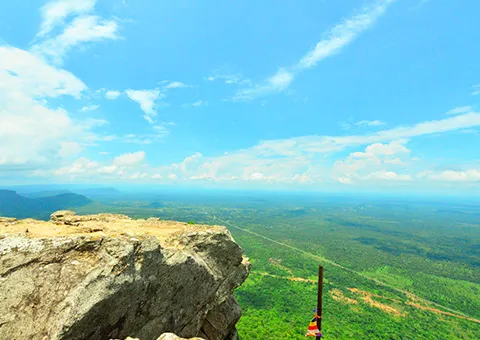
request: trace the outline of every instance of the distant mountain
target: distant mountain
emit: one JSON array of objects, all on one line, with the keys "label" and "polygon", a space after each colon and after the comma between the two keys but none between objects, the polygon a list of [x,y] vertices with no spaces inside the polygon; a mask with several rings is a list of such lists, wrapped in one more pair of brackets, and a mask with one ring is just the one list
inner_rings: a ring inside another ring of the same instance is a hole
[{"label": "distant mountain", "polygon": [[93,202],[90,199],[82,195],[71,193],[64,193],[52,196],[45,197],[31,198],[18,195],[15,191],[9,190],[0,190],[0,216],[22,218],[27,218],[31,217],[41,219],[48,219],[50,214],[55,211],[83,206]]},{"label": "distant mountain", "polygon": [[66,184],[44,184],[40,185],[27,185],[5,186],[0,186],[0,190],[8,190],[17,192],[19,195],[33,198],[34,197],[41,197],[52,196],[64,193],[71,193],[71,192],[87,196],[95,196],[120,195],[119,191],[113,188],[96,185],[88,186],[89,185]]},{"label": "distant mountain", "polygon": [[40,198],[54,196],[68,193],[72,193],[85,196],[97,200],[109,200],[114,198],[118,198],[122,193],[115,188],[107,187],[71,185],[26,185],[24,186],[14,186],[0,187],[0,190],[7,190],[16,192],[19,195],[28,198]]},{"label": "distant mountain", "polygon": [[17,193],[18,193],[22,196],[30,198],[36,198],[49,197],[59,195],[61,194],[72,193],[70,190],[65,189],[63,190],[55,190],[43,191],[28,193],[22,193],[17,191]]},{"label": "distant mountain", "polygon": [[107,187],[105,188],[99,187],[101,188],[79,188],[71,189],[72,192],[83,195],[89,197],[107,197],[116,196],[120,195],[120,191],[116,189]]}]

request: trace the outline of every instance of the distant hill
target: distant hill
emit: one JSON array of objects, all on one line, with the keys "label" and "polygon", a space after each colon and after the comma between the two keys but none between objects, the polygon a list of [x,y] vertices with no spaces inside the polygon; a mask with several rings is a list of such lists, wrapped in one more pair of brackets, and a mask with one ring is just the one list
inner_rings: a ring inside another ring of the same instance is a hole
[{"label": "distant hill", "polygon": [[29,185],[23,186],[0,187],[0,190],[7,190],[16,192],[19,195],[28,198],[41,198],[55,196],[62,194],[72,193],[85,196],[97,200],[108,200],[118,198],[121,194],[121,192],[114,188],[108,187],[93,187],[73,185],[69,186],[61,185]]},{"label": "distant hill", "polygon": [[41,185],[28,185],[6,186],[0,186],[0,190],[8,190],[17,192],[19,195],[31,198],[38,197],[44,197],[58,195],[64,193],[75,193],[89,197],[106,196],[113,196],[122,194],[119,191],[111,187],[105,187],[94,185],[90,186],[69,184],[45,184]]},{"label": "distant hill", "polygon": [[48,219],[50,214],[55,211],[60,210],[84,206],[92,202],[90,199],[82,195],[71,193],[64,193],[52,196],[45,197],[31,198],[18,195],[15,191],[9,190],[0,190],[0,216],[22,218],[27,218],[31,217],[41,219]]},{"label": "distant hill", "polygon": [[70,190],[65,190],[67,189],[63,190],[55,190],[43,191],[28,193],[16,192],[20,194],[19,195],[29,198],[36,198],[49,197],[59,195],[61,194],[72,193]]},{"label": "distant hill", "polygon": [[116,189],[107,187],[108,188],[80,188],[70,189],[72,192],[89,197],[95,198],[98,197],[107,197],[116,196],[120,195],[120,191]]}]

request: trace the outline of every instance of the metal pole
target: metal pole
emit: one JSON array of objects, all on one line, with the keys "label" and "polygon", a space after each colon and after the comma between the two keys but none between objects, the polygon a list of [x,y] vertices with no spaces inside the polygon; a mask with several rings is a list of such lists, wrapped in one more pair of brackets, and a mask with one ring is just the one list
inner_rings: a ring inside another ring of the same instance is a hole
[{"label": "metal pole", "polygon": [[[317,322],[317,326],[320,331],[321,331],[322,327],[321,328],[322,320],[322,304],[323,284],[324,268],[320,264],[319,268],[318,283],[318,291],[317,312],[317,316],[318,314]],[[316,337],[316,339],[321,339],[321,337]]]}]

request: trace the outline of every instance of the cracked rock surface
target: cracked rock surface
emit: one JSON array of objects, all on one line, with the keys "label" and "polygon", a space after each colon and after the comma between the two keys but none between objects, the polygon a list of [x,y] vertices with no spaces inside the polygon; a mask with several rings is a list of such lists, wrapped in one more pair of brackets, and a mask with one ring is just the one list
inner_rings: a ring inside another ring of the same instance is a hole
[{"label": "cracked rock surface", "polygon": [[233,296],[233,290],[247,278],[250,265],[226,228],[219,226],[194,225],[157,219],[135,220],[123,215],[104,214],[83,216],[67,211],[53,213],[50,221],[0,219],[0,339],[123,339],[130,337],[145,340],[156,340],[161,335],[168,339],[178,339],[165,333],[174,333],[181,338],[199,337],[208,340],[237,339],[235,325],[242,313]]}]

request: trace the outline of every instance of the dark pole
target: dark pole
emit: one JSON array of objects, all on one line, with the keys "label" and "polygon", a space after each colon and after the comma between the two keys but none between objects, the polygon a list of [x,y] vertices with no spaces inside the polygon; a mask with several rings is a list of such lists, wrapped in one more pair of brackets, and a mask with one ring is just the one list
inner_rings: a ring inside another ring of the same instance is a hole
[{"label": "dark pole", "polygon": [[[323,282],[324,268],[320,264],[319,268],[318,283],[318,291],[317,312],[318,316],[317,321],[317,326],[320,331],[321,331],[322,327],[321,328],[322,320],[322,302],[323,286]],[[317,337],[315,338],[319,339],[322,337]]]}]

